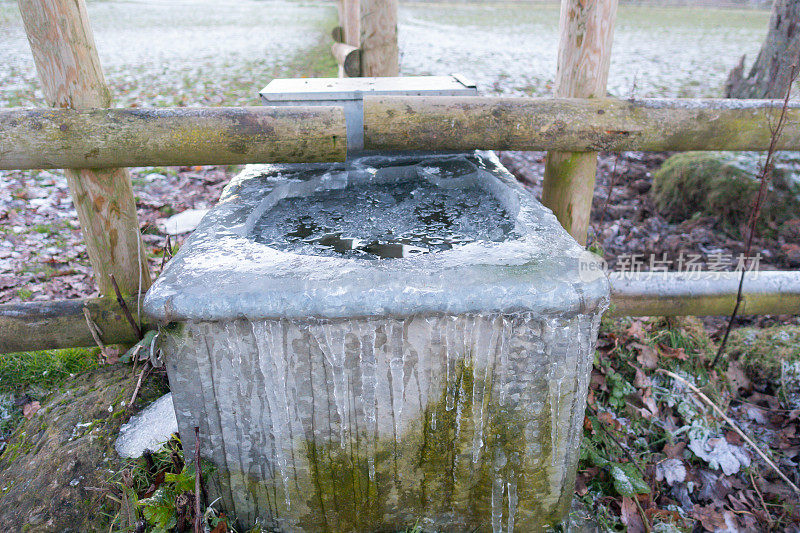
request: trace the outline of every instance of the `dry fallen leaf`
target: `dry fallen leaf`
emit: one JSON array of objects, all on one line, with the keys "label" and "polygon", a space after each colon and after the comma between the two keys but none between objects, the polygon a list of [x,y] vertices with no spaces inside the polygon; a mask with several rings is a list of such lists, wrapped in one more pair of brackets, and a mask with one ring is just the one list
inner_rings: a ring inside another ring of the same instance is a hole
[{"label": "dry fallen leaf", "polygon": [[637,361],[643,368],[652,370],[658,367],[658,355],[655,349],[649,345],[638,343],[633,343],[631,346],[637,350],[638,354],[636,358]]},{"label": "dry fallen leaf", "polygon": [[658,342],[657,348],[658,346],[659,353],[662,357],[671,358],[676,358],[682,361],[688,360],[688,356],[682,348],[673,348]]},{"label": "dry fallen leaf", "polygon": [[640,368],[635,368],[636,372],[635,373],[635,377],[633,383],[634,386],[638,388],[643,389],[650,387],[652,384],[650,379]]},{"label": "dry fallen leaf", "polygon": [[747,391],[753,387],[751,382],[742,369],[738,361],[731,361],[726,372],[726,376],[732,392],[735,394],[741,389]]},{"label": "dry fallen leaf", "polygon": [[621,520],[627,527],[628,533],[644,533],[646,530],[640,515],[635,501],[631,498],[627,497],[623,497],[622,499],[620,515]]},{"label": "dry fallen leaf", "polygon": [[114,364],[120,361],[121,349],[105,346],[102,350],[103,362],[105,364]]},{"label": "dry fallen leaf", "polygon": [[662,451],[669,459],[678,459],[683,456],[683,452],[686,446],[686,442],[681,441],[674,444],[665,444]]},{"label": "dry fallen leaf", "polygon": [[701,506],[695,503],[693,510],[689,513],[692,517],[699,521],[706,530],[713,532],[726,527],[726,523],[722,512],[712,504],[705,506]]},{"label": "dry fallen leaf", "polygon": [[30,419],[37,413],[40,408],[40,401],[33,401],[28,403],[24,404],[23,409],[23,414],[25,418]]},{"label": "dry fallen leaf", "polygon": [[646,342],[646,333],[644,329],[644,323],[640,320],[634,320],[631,325],[626,331],[627,335],[631,337],[640,341]]}]

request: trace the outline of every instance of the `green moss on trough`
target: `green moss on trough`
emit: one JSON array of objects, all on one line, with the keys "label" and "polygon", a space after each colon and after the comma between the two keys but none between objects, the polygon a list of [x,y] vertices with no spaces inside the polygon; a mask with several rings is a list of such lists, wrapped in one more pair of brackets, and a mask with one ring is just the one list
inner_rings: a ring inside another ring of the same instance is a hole
[{"label": "green moss on trough", "polygon": [[[280,518],[286,511],[286,485],[292,508],[304,510],[298,529],[329,532],[360,531],[405,531],[412,525],[426,526],[447,523],[452,530],[491,531],[493,484],[499,481],[502,491],[500,506],[504,531],[508,524],[510,509],[516,509],[516,530],[535,531],[558,525],[564,517],[571,499],[572,485],[565,482],[562,494],[554,494],[551,486],[552,442],[550,411],[545,408],[538,414],[536,443],[528,442],[531,417],[527,406],[503,403],[489,394],[491,383],[487,378],[481,407],[485,411],[481,455],[475,460],[473,405],[475,378],[471,362],[468,358],[454,367],[455,376],[438,401],[428,406],[418,420],[395,440],[383,438],[372,444],[361,427],[359,439],[348,438],[343,446],[337,437],[326,442],[306,438],[296,452],[306,459],[307,469],[282,481],[280,474],[266,483],[237,472],[218,472],[230,479],[230,485],[246,487],[253,502],[260,502],[277,519],[270,527],[286,529]],[[533,449],[539,453],[524,453]]]}]

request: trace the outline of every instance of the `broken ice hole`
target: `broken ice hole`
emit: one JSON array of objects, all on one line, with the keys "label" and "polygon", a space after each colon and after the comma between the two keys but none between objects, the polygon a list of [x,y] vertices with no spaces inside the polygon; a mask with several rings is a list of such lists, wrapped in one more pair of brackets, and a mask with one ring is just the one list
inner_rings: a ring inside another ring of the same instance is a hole
[{"label": "broken ice hole", "polygon": [[514,226],[513,221],[498,199],[476,184],[474,180],[456,176],[437,166],[404,166],[391,180],[376,178],[380,171],[375,169],[343,171],[339,176],[323,176],[320,180],[321,185],[307,195],[287,193],[255,221],[251,235],[255,241],[283,251],[307,255],[339,256],[368,259],[402,258],[414,255],[446,250],[476,241],[503,241],[510,237]]}]

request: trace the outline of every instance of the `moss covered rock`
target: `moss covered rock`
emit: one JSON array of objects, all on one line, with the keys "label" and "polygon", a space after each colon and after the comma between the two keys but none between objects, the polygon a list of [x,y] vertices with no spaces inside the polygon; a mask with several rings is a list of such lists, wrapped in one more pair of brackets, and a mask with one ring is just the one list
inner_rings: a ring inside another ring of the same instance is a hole
[{"label": "moss covered rock", "polygon": [[[657,209],[672,222],[680,222],[691,218],[697,214],[709,215],[717,218],[726,229],[737,232],[748,222],[752,204],[759,188],[758,175],[763,156],[750,152],[729,153],[713,152],[685,152],[670,157],[654,175],[654,181],[651,194]],[[764,229],[795,216],[800,205],[798,179],[798,162],[793,155],[783,155],[777,158],[769,190],[761,211],[760,228]]]},{"label": "moss covered rock", "polygon": [[791,326],[764,328],[744,328],[732,331],[729,339],[728,350],[731,356],[737,358],[746,374],[751,380],[762,383],[771,382],[775,383],[780,382],[782,362],[793,363],[800,361],[800,326]]},{"label": "moss covered rock", "polygon": [[[125,409],[137,380],[128,365],[105,367],[71,378],[41,402],[41,409],[18,427],[0,458],[0,523],[5,531],[48,531],[59,532],[108,530],[110,520],[115,512],[107,507],[110,503],[104,491],[112,474],[121,461],[112,447],[120,426],[136,410]],[[151,379],[142,388],[135,406],[146,405],[162,393],[161,380]]]}]

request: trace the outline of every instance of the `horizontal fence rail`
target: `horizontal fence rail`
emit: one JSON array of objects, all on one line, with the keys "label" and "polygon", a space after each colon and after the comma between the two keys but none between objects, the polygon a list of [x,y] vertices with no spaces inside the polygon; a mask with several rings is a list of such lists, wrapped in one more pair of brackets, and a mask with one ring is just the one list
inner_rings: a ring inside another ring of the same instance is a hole
[{"label": "horizontal fence rail", "polygon": [[153,108],[73,110],[65,109],[27,109],[13,108],[0,110],[0,169],[87,168],[183,165],[344,161],[346,154],[346,128],[343,110],[338,107],[259,107],[229,108]]},{"label": "horizontal fence rail", "polygon": [[[365,148],[371,150],[463,150],[478,149],[493,150],[612,151],[767,150],[783,104],[777,100],[690,99],[650,99],[642,100],[535,98],[402,96],[364,96],[364,126]],[[778,143],[778,150],[800,150],[800,102],[792,102],[788,108],[786,125]]]},{"label": "horizontal fence rail", "polygon": [[[0,353],[8,353],[49,349],[95,346],[95,342],[89,329],[83,308],[86,307],[93,321],[101,331],[101,339],[104,344],[132,344],[138,341],[137,335],[125,317],[118,302],[112,298],[93,298],[84,300],[75,299],[0,305]],[[133,316],[137,315],[137,302],[133,299],[127,299],[126,303]]]},{"label": "horizontal fence rail", "polygon": [[[85,304],[94,322],[100,327],[104,344],[125,344],[137,342],[137,338],[115,299],[95,298],[86,300],[68,300],[0,305],[0,354],[14,352],[61,348],[93,346],[94,341],[88,328],[83,310]],[[732,272],[668,273],[645,273],[632,274],[612,273],[609,278],[612,286],[610,315],[629,316],[729,315],[735,303],[740,273]],[[800,314],[800,273],[785,271],[747,273],[739,315],[768,314]],[[129,299],[127,305],[135,317],[136,302]]]},{"label": "horizontal fence rail", "polygon": [[[735,305],[741,273],[737,272],[646,272],[633,274],[613,273],[609,276],[611,287],[611,314],[615,316],[680,316],[684,315],[703,316],[731,315]],[[743,301],[736,315],[779,314],[800,314],[800,272],[784,271],[764,271],[755,273],[748,272],[745,277],[742,295]]]},{"label": "horizontal fence rail", "polygon": [[[584,151],[606,151],[767,150],[783,102],[770,100],[696,99],[646,100],[397,96],[365,96],[364,103],[365,148],[372,150],[469,150],[474,149]],[[343,161],[346,153],[346,125],[341,107],[154,108],[77,110],[15,108],[0,110],[0,169],[87,168],[136,166]],[[778,150],[800,150],[800,102],[789,103],[788,117],[777,146]]]}]

